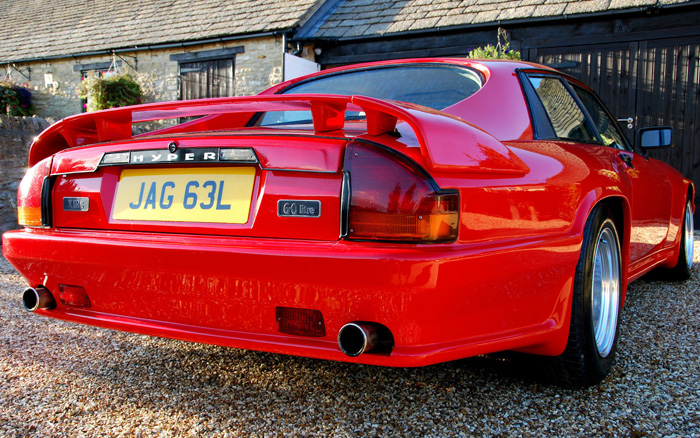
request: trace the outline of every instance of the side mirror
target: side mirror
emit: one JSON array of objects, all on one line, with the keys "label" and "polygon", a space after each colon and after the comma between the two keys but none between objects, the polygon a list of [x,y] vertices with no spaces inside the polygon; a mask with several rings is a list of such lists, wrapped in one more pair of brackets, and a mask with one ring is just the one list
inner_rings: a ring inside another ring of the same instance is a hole
[{"label": "side mirror", "polygon": [[651,149],[669,148],[673,146],[672,131],[671,127],[664,126],[662,127],[658,127],[642,128],[638,130],[637,143],[642,152],[646,152],[646,150]]}]

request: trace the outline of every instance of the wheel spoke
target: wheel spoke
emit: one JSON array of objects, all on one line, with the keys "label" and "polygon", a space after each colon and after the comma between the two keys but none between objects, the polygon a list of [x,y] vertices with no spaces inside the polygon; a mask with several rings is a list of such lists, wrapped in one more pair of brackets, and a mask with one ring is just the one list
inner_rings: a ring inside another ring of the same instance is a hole
[{"label": "wheel spoke", "polygon": [[685,210],[684,227],[685,233],[684,238],[686,262],[689,269],[692,268],[694,252],[694,221],[690,203],[688,203]]},{"label": "wheel spoke", "polygon": [[616,234],[610,227],[604,227],[599,235],[595,251],[591,290],[593,328],[596,346],[599,353],[602,357],[607,357],[613,347],[617,328],[617,321],[619,309],[620,279],[619,269],[620,263]]}]

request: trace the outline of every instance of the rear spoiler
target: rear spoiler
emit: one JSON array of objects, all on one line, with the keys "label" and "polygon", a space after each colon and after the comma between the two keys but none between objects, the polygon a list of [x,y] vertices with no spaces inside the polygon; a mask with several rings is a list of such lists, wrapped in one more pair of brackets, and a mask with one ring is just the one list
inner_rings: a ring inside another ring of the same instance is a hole
[{"label": "rear spoiler", "polygon": [[[366,116],[367,135],[376,136],[395,131],[399,121],[405,121],[414,132],[422,154],[431,169],[447,171],[473,171],[523,174],[530,169],[504,145],[484,131],[452,115],[421,106],[387,101],[363,96],[315,95],[265,95],[157,103],[123,107],[72,116],[59,121],[40,134],[32,145],[29,155],[30,166],[55,153],[68,148],[112,141],[133,139],[132,124],[159,120],[201,116],[228,115],[241,115],[246,117],[228,118],[226,129],[244,128],[251,115],[262,112],[287,111],[311,111],[314,131],[318,134],[344,130],[346,110],[364,112]],[[464,147],[456,146],[467,142],[475,150],[465,154]],[[153,133],[168,133],[171,127]]]}]

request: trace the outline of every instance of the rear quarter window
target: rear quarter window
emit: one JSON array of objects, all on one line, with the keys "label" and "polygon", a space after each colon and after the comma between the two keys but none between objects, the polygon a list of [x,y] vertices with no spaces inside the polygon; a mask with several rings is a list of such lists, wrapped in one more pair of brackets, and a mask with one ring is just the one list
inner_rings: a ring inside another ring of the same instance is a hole
[{"label": "rear quarter window", "polygon": [[557,77],[547,77],[529,76],[528,78],[541,101],[548,116],[556,135],[560,139],[586,143],[597,143],[597,138],[587,123],[586,118],[583,112],[576,101],[562,81]]}]

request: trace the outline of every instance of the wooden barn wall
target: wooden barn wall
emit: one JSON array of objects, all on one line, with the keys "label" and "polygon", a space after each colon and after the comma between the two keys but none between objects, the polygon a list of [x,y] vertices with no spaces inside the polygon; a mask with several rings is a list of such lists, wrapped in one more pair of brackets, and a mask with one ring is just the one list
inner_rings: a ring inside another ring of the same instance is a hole
[{"label": "wooden barn wall", "polygon": [[[616,116],[634,118],[634,128],[629,131],[623,123],[629,137],[633,140],[637,127],[666,125],[674,127],[675,147],[651,153],[652,157],[665,161],[693,180],[700,192],[700,25],[700,6],[663,9],[649,13],[640,11],[627,15],[617,15],[611,18],[589,18],[582,20],[563,20],[556,22],[524,23],[507,28],[511,36],[512,47],[521,51],[523,59],[555,66],[561,70],[584,81],[597,91]],[[400,38],[391,38],[322,43],[323,52],[317,61],[327,67],[360,62],[411,57],[453,56],[462,57],[472,48],[496,42],[496,27],[448,33],[407,34]],[[696,224],[700,225],[700,207],[696,211]],[[695,203],[700,206],[700,196],[696,194]]]}]

